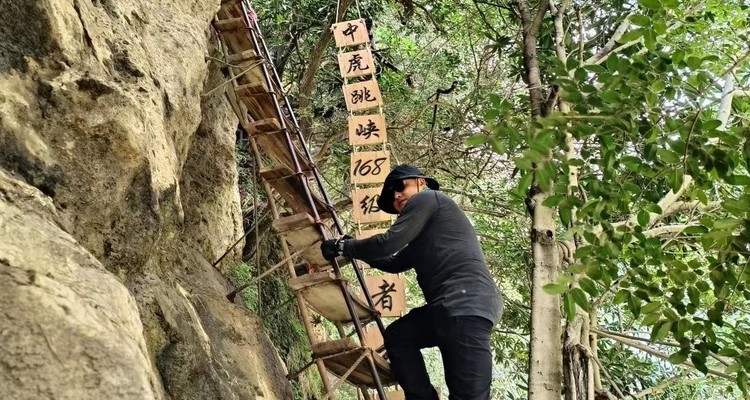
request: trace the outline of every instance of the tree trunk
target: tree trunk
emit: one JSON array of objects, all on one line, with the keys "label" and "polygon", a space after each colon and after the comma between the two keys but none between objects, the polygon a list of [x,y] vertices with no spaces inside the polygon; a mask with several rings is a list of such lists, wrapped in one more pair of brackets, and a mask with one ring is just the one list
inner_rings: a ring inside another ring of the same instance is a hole
[{"label": "tree trunk", "polygon": [[542,191],[531,197],[532,223],[531,237],[533,259],[531,305],[531,327],[529,365],[529,400],[559,400],[562,392],[562,365],[560,297],[556,295],[549,295],[543,291],[543,285],[556,282],[559,266],[559,261],[555,233],[555,214],[554,209],[541,205],[548,195]]},{"label": "tree trunk", "polygon": [[[562,392],[562,362],[560,297],[547,294],[542,290],[545,285],[556,281],[560,264],[556,243],[556,217],[554,209],[543,205],[543,201],[550,195],[539,187],[535,178],[527,200],[532,221],[531,237],[533,261],[531,299],[531,325],[529,363],[529,382],[528,400],[559,400]],[[529,94],[532,119],[541,117],[544,103],[540,71],[536,51],[539,29],[549,3],[545,1],[540,2],[534,18],[526,0],[517,0],[514,4],[522,21],[523,36],[522,40],[524,67]]]},{"label": "tree trunk", "polygon": [[594,400],[595,393],[594,374],[595,374],[594,363],[591,356],[591,350],[589,346],[589,324],[588,315],[579,310],[574,320],[567,324],[565,335],[563,361],[565,389],[565,400]]}]

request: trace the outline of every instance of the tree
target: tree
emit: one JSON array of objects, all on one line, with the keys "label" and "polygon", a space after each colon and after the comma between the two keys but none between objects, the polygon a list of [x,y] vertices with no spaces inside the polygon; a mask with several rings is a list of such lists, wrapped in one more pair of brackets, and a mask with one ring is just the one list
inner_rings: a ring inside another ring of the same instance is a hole
[{"label": "tree", "polygon": [[[748,355],[744,346],[749,331],[741,312],[732,309],[750,298],[747,288],[750,197],[747,192],[750,149],[743,115],[731,121],[732,83],[748,79],[740,74],[748,56],[745,29],[746,6],[732,2],[686,3],[640,0],[637,7],[626,9],[615,2],[594,10],[567,1],[538,3],[534,9],[526,0],[517,0],[512,9],[520,27],[524,81],[528,84],[528,117],[515,117],[508,121],[487,121],[493,135],[481,137],[506,141],[507,154],[513,156],[522,174],[517,189],[526,193],[531,222],[533,269],[529,391],[529,399],[557,399],[563,391],[567,399],[592,399],[612,396],[602,385],[600,373],[606,371],[597,356],[598,334],[660,357],[735,381],[743,392],[747,392]],[[614,291],[615,303],[626,302],[636,325],[652,328],[646,344],[606,332],[597,324],[598,306]],[[647,346],[673,337],[676,351],[669,355]],[[495,101],[493,115],[507,114],[508,101]],[[562,308],[567,322],[563,336],[557,322]],[[711,37],[717,54],[706,54],[706,37]],[[717,360],[723,371],[708,367],[709,360]],[[625,394],[615,385],[611,386],[620,398]]]}]

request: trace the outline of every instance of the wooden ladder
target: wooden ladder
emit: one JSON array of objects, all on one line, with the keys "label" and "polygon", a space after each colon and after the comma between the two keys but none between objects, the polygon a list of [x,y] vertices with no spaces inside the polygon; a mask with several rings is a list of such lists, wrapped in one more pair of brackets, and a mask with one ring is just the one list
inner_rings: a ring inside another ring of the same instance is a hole
[{"label": "wooden ladder", "polygon": [[[328,398],[334,398],[336,388],[345,380],[368,394],[367,388],[374,388],[380,400],[387,400],[383,387],[396,384],[387,359],[364,345],[364,326],[374,321],[382,335],[384,327],[368,290],[361,270],[355,261],[351,262],[364,300],[357,298],[349,282],[342,277],[341,266],[351,261],[343,258],[329,262],[323,258],[316,243],[344,234],[340,221],[324,188],[320,174],[312,160],[295,115],[286,96],[257,23],[257,17],[248,0],[224,0],[213,23],[225,48],[226,62],[229,66],[232,85],[226,92],[232,106],[249,138],[258,165],[266,165],[260,172],[265,190],[269,195],[274,229],[279,237],[291,277],[289,283],[294,292],[312,348],[312,362],[318,367]],[[321,343],[314,333],[308,311],[308,304],[323,317],[337,324],[341,339]],[[290,253],[298,252],[312,270],[319,271],[298,276]],[[352,326],[358,342],[345,334],[344,326]],[[332,385],[328,377],[328,371],[340,378]],[[277,201],[271,193],[279,195]]]}]

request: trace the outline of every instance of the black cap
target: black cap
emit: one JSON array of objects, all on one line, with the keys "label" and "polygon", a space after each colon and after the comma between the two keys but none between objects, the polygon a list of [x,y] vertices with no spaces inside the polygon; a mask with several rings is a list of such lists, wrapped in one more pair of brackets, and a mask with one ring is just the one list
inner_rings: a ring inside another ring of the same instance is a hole
[{"label": "black cap", "polygon": [[389,173],[384,182],[382,190],[377,202],[378,207],[383,211],[390,214],[398,214],[398,211],[394,208],[393,204],[395,196],[394,189],[392,183],[401,180],[411,178],[424,178],[429,188],[435,190],[439,190],[440,184],[433,178],[427,177],[417,168],[413,166],[405,164],[397,166]]}]

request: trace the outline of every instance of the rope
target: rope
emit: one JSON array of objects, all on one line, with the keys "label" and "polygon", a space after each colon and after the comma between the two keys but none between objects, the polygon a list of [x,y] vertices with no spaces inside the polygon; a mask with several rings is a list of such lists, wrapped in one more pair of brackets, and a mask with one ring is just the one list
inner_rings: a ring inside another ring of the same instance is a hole
[{"label": "rope", "polygon": [[237,294],[255,283],[271,273],[284,264],[300,255],[304,252],[311,248],[319,242],[320,242],[320,239],[317,240],[305,248],[294,253],[288,257],[282,260],[276,264],[248,283],[243,285],[231,292],[226,296],[229,301],[233,302]]},{"label": "rope", "polygon": [[[324,400],[330,399],[331,397],[338,388],[339,385],[346,380],[346,379],[356,368],[369,353],[369,349],[365,350],[360,356],[339,380],[336,381],[330,391],[323,399]],[[373,372],[377,374],[377,371]]]},{"label": "rope", "polygon": [[263,59],[252,64],[246,69],[242,71],[236,75],[232,78],[224,82],[218,86],[201,95],[203,97],[209,96],[209,95],[222,88],[228,84],[233,82],[246,73],[260,65],[266,61]]}]

